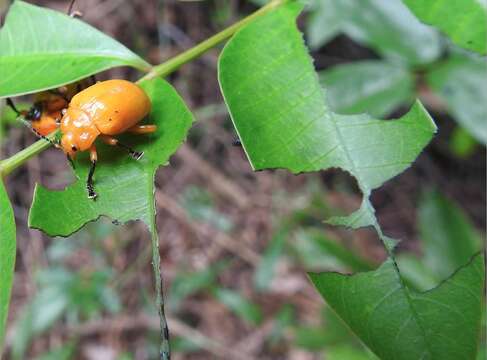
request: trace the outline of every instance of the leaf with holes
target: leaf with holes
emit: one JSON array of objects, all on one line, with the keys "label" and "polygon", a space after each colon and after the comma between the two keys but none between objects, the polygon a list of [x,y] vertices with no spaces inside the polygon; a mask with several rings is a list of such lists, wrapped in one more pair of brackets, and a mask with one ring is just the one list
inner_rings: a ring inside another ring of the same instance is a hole
[{"label": "leaf with holes", "polygon": [[399,360],[420,359],[464,360],[474,359],[478,348],[485,267],[483,255],[477,254],[469,264],[461,268],[450,278],[431,291],[420,293],[405,288],[396,271],[393,260],[389,259],[376,270],[351,276],[333,273],[309,274],[313,283],[329,304],[361,339],[372,350],[382,359],[395,359]]},{"label": "leaf with holes", "polygon": [[[343,116],[329,110],[310,58],[294,21],[301,8],[295,4],[290,4],[257,20],[238,32],[226,46],[219,60],[219,79],[226,103],[247,155],[254,169],[285,168],[297,173],[339,167],[355,176],[364,196],[362,206],[348,217],[334,218],[332,222],[353,227],[374,226],[391,254],[394,242],[382,234],[369,199],[371,191],[409,167],[435,134],[436,127],[429,115],[418,101],[402,118],[391,121],[376,120],[366,115]],[[349,325],[373,350],[384,358],[421,358],[423,353],[428,356],[449,353],[466,358],[475,354],[480,312],[483,260],[478,256],[472,264],[458,272],[453,278],[431,293],[412,295],[403,287],[399,272],[390,259],[377,271],[348,276],[330,273],[311,275],[322,295]],[[382,315],[377,319],[368,317],[376,305]],[[457,346],[455,341],[460,330],[465,334]],[[458,319],[457,310],[465,313],[465,319]],[[410,306],[410,300],[418,303]],[[446,312],[449,317],[441,317]],[[431,341],[433,348],[427,346]]]},{"label": "leaf with holes", "polygon": [[406,169],[429,142],[436,130],[435,124],[420,103],[416,103],[406,115],[394,121],[383,121],[374,119],[367,115],[344,116],[333,113],[328,107],[310,58],[295,24],[295,18],[301,8],[295,4],[290,4],[254,22],[238,32],[226,46],[219,60],[219,81],[233,121],[253,169],[286,168],[295,173],[315,171],[336,167],[340,167],[355,176],[364,195],[364,201],[361,208],[349,218],[334,218],[333,222],[353,227],[367,226],[375,224],[374,212],[368,200],[371,191]]},{"label": "leaf with holes", "polygon": [[141,70],[148,70],[150,65],[120,43],[87,24],[79,20],[49,9],[39,7],[17,0],[12,5],[7,15],[5,24],[0,31],[0,97],[19,95],[55,87],[78,80],[107,69],[118,66],[131,66]]},{"label": "leaf with holes", "polygon": [[75,173],[77,180],[62,191],[52,191],[38,185],[36,187],[32,206],[29,216],[29,226],[39,229],[52,236],[66,236],[77,230],[87,222],[92,221],[103,215],[121,223],[137,219],[141,220],[152,229],[154,220],[154,174],[159,166],[167,164],[169,158],[183,142],[192,123],[193,117],[175,90],[166,82],[160,79],[155,79],[140,84],[149,96],[152,103],[152,108],[147,122],[158,125],[157,133],[149,135],[126,135],[120,138],[137,150],[143,150],[145,154],[141,160],[135,161],[118,148],[107,146],[101,143],[97,146],[99,158],[95,175],[95,188],[99,195],[96,201],[87,198],[86,180],[90,165],[88,154],[81,154],[77,160]]}]

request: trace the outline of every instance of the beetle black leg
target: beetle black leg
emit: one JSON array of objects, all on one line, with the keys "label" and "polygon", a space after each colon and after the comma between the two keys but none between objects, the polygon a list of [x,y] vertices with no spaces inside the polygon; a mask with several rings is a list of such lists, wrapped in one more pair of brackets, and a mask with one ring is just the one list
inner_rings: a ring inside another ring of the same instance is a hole
[{"label": "beetle black leg", "polygon": [[93,182],[93,176],[95,171],[97,159],[97,153],[96,148],[93,144],[90,150],[90,155],[91,165],[86,184],[88,193],[88,198],[91,199],[96,200],[97,194],[94,189]]},{"label": "beetle black leg", "polygon": [[142,152],[136,151],[131,148],[128,146],[120,142],[115,138],[106,135],[102,135],[101,138],[106,144],[113,146],[118,146],[122,148],[127,151],[128,151],[129,155],[136,160],[139,160],[145,154]]},{"label": "beetle black leg", "polygon": [[95,200],[97,196],[96,192],[94,190],[93,180],[93,176],[95,171],[96,165],[97,160],[95,160],[91,162],[91,165],[86,184],[88,193],[88,198],[91,199]]},{"label": "beetle black leg", "polygon": [[144,153],[145,152],[136,151],[124,144],[117,141],[116,145],[128,151],[129,155],[134,159],[136,160],[140,160],[143,157]]}]

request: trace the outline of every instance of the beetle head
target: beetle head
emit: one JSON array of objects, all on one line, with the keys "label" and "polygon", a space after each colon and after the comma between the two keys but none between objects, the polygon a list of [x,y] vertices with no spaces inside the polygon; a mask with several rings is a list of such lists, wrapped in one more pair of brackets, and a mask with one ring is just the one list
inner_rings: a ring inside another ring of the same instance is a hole
[{"label": "beetle head", "polygon": [[97,128],[91,120],[87,113],[82,110],[70,107],[65,112],[61,121],[61,131],[63,135],[61,139],[61,146],[64,152],[72,159],[74,159],[78,151],[85,151],[90,148],[100,133]]},{"label": "beetle head", "polygon": [[79,145],[75,135],[71,132],[64,133],[61,139],[61,147],[67,156],[73,161],[76,155],[79,150]]}]

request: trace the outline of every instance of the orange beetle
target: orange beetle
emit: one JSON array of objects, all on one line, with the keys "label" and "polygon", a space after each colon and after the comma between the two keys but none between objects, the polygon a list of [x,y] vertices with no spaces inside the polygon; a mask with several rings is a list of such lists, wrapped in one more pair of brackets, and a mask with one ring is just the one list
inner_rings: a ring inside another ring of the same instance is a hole
[{"label": "orange beetle", "polygon": [[131,156],[137,160],[143,156],[143,152],[138,152],[123,144],[112,136],[127,132],[138,134],[145,134],[155,132],[157,128],[156,125],[137,125],[150,112],[151,106],[149,98],[139,86],[131,82],[123,80],[109,80],[96,83],[75,95],[72,99],[67,109],[63,110],[63,115],[60,126],[62,135],[60,146],[69,158],[73,159],[78,151],[90,151],[91,166],[87,181],[88,198],[96,199],[97,195],[93,187],[93,176],[97,160],[97,152],[94,142],[99,137],[107,144],[121,147],[128,151]]}]

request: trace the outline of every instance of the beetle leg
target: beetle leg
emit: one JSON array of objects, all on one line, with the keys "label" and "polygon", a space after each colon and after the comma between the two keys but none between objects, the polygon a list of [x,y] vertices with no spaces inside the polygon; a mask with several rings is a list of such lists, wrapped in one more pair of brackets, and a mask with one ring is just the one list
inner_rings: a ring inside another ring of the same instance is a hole
[{"label": "beetle leg", "polygon": [[145,154],[142,152],[136,151],[131,148],[128,146],[120,142],[115,138],[106,135],[102,135],[101,138],[106,144],[113,146],[118,146],[128,151],[131,157],[135,159],[135,160],[139,160]]},{"label": "beetle leg", "polygon": [[90,155],[91,165],[88,176],[86,185],[87,187],[88,194],[88,198],[95,200],[97,196],[96,192],[94,190],[93,181],[93,177],[95,170],[97,159],[97,153],[96,148],[93,144],[90,149]]},{"label": "beetle leg", "polygon": [[135,134],[146,134],[155,132],[157,129],[157,125],[137,125],[128,129],[127,132]]}]

